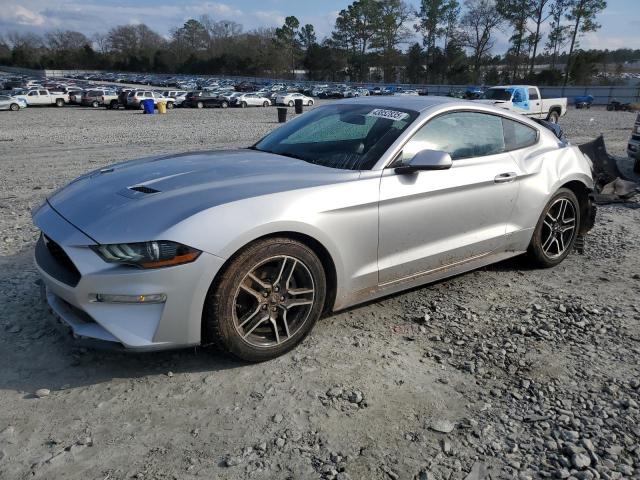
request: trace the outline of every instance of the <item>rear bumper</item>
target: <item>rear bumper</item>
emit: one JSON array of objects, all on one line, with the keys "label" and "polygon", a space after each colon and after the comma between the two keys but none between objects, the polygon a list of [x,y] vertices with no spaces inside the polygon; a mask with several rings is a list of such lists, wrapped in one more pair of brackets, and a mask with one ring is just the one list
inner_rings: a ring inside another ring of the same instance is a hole
[{"label": "rear bumper", "polygon": [[587,205],[583,208],[582,215],[582,219],[579,234],[584,235],[590,231],[594,227],[597,213],[597,209],[594,198],[594,194],[590,193],[588,196],[588,200]]},{"label": "rear bumper", "polygon": [[627,153],[629,157],[636,159],[640,159],[640,142],[632,139],[628,141],[627,149]]}]

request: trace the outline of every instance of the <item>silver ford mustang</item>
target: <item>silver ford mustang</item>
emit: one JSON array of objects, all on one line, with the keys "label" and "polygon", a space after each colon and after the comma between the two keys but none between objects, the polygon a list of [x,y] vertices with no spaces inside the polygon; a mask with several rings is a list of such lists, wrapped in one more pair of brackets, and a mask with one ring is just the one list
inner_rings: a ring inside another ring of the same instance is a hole
[{"label": "silver ford mustang", "polygon": [[522,116],[488,106],[438,97],[372,97],[340,101],[316,108],[285,124],[248,149],[163,156],[121,163],[86,174],[51,196],[32,216],[42,232],[34,253],[49,306],[77,335],[137,350],[174,348],[215,343],[224,350],[248,361],[263,361],[288,351],[305,338],[320,315],[525,253],[538,267],[551,267],[561,262],[594,224],[595,210],[591,200],[592,178],[590,161],[576,148],[558,139],[550,130]]}]

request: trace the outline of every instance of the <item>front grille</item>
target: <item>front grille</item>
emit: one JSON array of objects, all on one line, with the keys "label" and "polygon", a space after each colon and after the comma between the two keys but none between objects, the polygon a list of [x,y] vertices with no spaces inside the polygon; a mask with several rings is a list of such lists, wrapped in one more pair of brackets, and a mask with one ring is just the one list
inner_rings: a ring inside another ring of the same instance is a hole
[{"label": "front grille", "polygon": [[79,271],[63,249],[54,241],[42,233],[39,239],[36,248],[35,257],[38,264],[43,270],[54,278],[70,286],[75,287],[79,282],[81,275]]}]

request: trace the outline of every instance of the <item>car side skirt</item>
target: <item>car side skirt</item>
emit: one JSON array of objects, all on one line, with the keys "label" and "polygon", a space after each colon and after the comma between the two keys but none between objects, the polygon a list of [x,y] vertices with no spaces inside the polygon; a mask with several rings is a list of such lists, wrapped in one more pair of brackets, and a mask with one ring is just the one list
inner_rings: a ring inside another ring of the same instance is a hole
[{"label": "car side skirt", "polygon": [[492,252],[468,258],[468,259],[425,272],[420,272],[414,275],[366,289],[354,292],[346,296],[336,299],[333,310],[337,311],[345,309],[349,307],[420,286],[434,282],[470,271],[523,254],[526,251],[508,251]]}]

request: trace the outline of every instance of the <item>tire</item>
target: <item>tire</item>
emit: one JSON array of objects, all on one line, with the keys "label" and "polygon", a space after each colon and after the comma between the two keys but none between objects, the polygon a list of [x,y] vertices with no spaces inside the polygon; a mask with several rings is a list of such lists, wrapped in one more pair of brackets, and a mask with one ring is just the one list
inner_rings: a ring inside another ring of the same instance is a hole
[{"label": "tire", "polygon": [[606,110],[609,111],[613,111],[614,109],[615,108],[611,105],[607,105]]},{"label": "tire", "polygon": [[92,107],[94,108],[98,108],[100,105],[98,101],[93,101],[91,104]]},{"label": "tire", "polygon": [[242,103],[241,101],[240,107],[243,108],[247,108],[247,103],[243,101]]},{"label": "tire", "polygon": [[309,106],[313,106],[314,105],[314,101],[313,100],[309,100],[307,105]]},{"label": "tire", "polygon": [[55,103],[56,107],[60,107],[64,106],[64,100],[62,99],[56,99]]},{"label": "tire", "polygon": [[[206,297],[203,313],[203,343],[213,342],[222,350],[246,361],[259,362],[275,358],[294,348],[307,336],[322,313],[326,292],[326,278],[321,262],[313,251],[304,244],[288,238],[269,238],[252,243],[233,258],[220,277],[213,282]],[[250,287],[251,291],[240,286]]]},{"label": "tire", "polygon": [[229,104],[227,103],[229,102],[223,101],[220,106],[220,107],[224,109],[228,108]]},{"label": "tire", "polygon": [[204,103],[202,101],[198,101],[196,104],[196,106],[199,110],[200,109],[204,108]]},{"label": "tire", "polygon": [[559,119],[559,113],[555,110],[550,112],[547,118],[548,121],[552,123],[557,124]]},{"label": "tire", "polygon": [[[560,188],[546,205],[535,228],[527,254],[532,264],[538,267],[547,268],[555,266],[562,262],[569,254],[573,248],[580,225],[580,205],[576,196],[570,189]],[[562,232],[562,228],[567,228],[572,224],[574,229]],[[564,205],[564,214],[560,217],[560,207]],[[569,221],[573,215],[573,222]]]},{"label": "tire", "polygon": [[112,101],[110,105],[111,107],[111,109],[115,110],[119,109],[119,103],[116,101]]},{"label": "tire", "polygon": [[271,102],[266,101],[264,102],[263,103],[263,107],[265,108],[269,107],[270,103]]},{"label": "tire", "polygon": [[294,101],[289,101],[288,104],[289,107],[294,107],[295,104]]},{"label": "tire", "polygon": [[140,110],[144,110],[144,105],[141,103],[140,102],[138,109]]},{"label": "tire", "polygon": [[167,102],[166,108],[169,109],[169,110],[174,108],[174,102]]},{"label": "tire", "polygon": [[20,110],[20,106],[16,103],[12,103],[11,105],[10,103],[10,110],[13,111],[18,111]]}]

